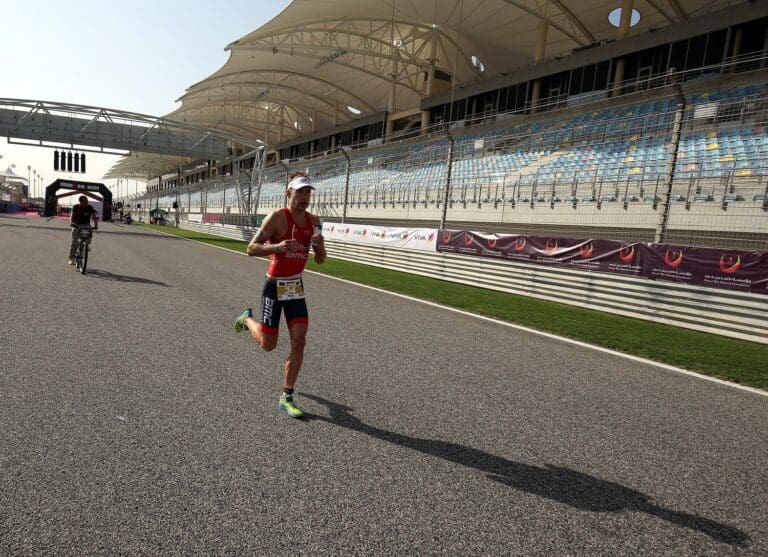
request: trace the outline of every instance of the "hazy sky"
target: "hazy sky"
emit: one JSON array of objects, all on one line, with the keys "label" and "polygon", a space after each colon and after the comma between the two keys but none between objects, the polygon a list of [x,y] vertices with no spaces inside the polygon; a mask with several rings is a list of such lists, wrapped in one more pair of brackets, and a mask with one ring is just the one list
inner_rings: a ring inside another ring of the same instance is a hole
[{"label": "hazy sky", "polygon": [[[188,87],[218,70],[228,59],[227,45],[270,20],[289,4],[290,0],[219,0],[215,2],[198,0],[1,0],[0,9],[0,97],[64,102],[127,110],[157,116],[165,115],[180,105],[176,101]],[[10,145],[5,138],[0,138],[0,168],[16,165],[15,172],[27,178],[28,165],[42,176],[46,185],[58,178],[68,178],[70,174],[53,171],[53,149]],[[71,174],[72,178],[98,182],[119,157],[87,153],[87,174]],[[128,193],[133,193],[135,184],[130,180]],[[144,183],[138,183],[139,190],[144,190]],[[103,181],[112,187],[115,181]]]}]

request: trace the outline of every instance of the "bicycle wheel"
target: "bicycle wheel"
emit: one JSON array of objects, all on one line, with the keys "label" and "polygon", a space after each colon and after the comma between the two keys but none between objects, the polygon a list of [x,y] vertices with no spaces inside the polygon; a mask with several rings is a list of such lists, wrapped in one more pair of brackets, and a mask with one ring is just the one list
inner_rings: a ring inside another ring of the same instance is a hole
[{"label": "bicycle wheel", "polygon": [[82,241],[80,251],[80,263],[79,268],[81,273],[84,274],[86,273],[87,262],[88,258],[88,244],[86,241]]}]

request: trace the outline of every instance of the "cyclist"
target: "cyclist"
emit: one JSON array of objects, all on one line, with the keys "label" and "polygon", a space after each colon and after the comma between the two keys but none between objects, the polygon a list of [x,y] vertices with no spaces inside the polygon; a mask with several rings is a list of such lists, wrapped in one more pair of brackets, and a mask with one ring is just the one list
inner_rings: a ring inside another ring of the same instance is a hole
[{"label": "cyclist", "polygon": [[[73,206],[70,221],[70,225],[73,229],[68,261],[68,265],[75,266],[75,256],[79,235],[78,226],[85,226],[89,225],[92,219],[94,231],[98,229],[98,220],[94,207],[89,204],[86,196],[81,195],[78,199],[78,205]],[[90,246],[93,235],[88,241]]]},{"label": "cyclist", "polygon": [[253,318],[251,308],[244,310],[235,323],[236,332],[248,330],[255,341],[266,351],[272,351],[276,346],[278,338],[280,315],[285,312],[291,343],[290,353],[284,365],[284,381],[282,393],[278,401],[278,407],[292,417],[301,418],[303,414],[293,400],[294,387],[303,361],[306,334],[308,326],[308,312],[304,294],[302,274],[309,256],[310,248],[314,253],[314,261],[319,264],[325,262],[326,254],[319,218],[306,211],[314,188],[305,173],[293,173],[287,187],[288,207],[274,211],[267,216],[247,247],[248,256],[270,256],[271,260],[262,289],[261,310],[257,320]]}]

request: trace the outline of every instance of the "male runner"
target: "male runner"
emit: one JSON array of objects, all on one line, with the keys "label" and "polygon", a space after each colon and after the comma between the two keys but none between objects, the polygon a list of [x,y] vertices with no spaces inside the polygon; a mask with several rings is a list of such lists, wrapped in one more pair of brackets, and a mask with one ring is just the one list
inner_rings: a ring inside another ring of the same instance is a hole
[{"label": "male runner", "polygon": [[257,320],[253,318],[251,308],[245,309],[235,322],[235,331],[248,330],[255,341],[266,351],[272,351],[276,346],[278,338],[280,315],[285,312],[291,343],[290,353],[284,365],[284,381],[283,390],[277,406],[293,418],[303,418],[303,412],[295,403],[292,396],[303,358],[308,319],[302,276],[311,248],[314,254],[314,261],[319,264],[325,262],[326,254],[319,218],[307,212],[313,188],[308,177],[302,173],[295,173],[290,176],[287,188],[288,207],[274,211],[266,217],[247,247],[247,255],[252,256],[270,256],[271,260],[262,290],[261,310]]}]

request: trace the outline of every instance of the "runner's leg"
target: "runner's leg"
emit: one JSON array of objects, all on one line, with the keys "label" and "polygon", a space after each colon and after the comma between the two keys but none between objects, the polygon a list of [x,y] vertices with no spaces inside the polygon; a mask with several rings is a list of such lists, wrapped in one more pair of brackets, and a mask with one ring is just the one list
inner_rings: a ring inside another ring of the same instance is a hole
[{"label": "runner's leg", "polygon": [[285,377],[283,389],[293,389],[303,362],[304,352],[308,323],[304,320],[296,320],[289,325],[289,329],[291,345],[291,349],[288,357],[284,365]]},{"label": "runner's leg", "polygon": [[305,342],[308,325],[308,311],[305,298],[295,300],[285,303],[285,314],[290,336],[291,348],[289,355],[284,365],[285,375],[284,389],[293,389],[303,362]]},{"label": "runner's leg", "polygon": [[246,318],[244,322],[252,337],[265,351],[272,351],[276,347],[278,338],[279,328],[279,322],[282,310],[282,304],[277,301],[276,285],[269,281],[265,281],[262,290],[262,294],[260,311],[258,315],[259,321],[251,317]]}]

